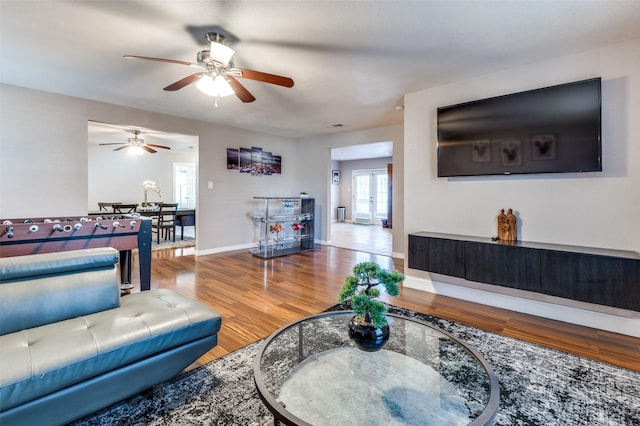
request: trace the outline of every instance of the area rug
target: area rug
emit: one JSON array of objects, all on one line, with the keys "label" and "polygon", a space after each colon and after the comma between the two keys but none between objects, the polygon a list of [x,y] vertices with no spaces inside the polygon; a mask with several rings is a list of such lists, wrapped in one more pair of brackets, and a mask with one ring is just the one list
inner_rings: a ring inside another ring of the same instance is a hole
[{"label": "area rug", "polygon": [[[492,367],[499,381],[501,393],[500,404],[495,420],[496,425],[640,425],[640,377],[639,373],[506,337],[428,315],[390,306],[388,312],[422,321],[440,328],[465,341],[482,354]],[[124,402],[112,406],[78,422],[74,425],[267,425],[272,424],[273,418],[258,397],[253,380],[253,360],[263,341],[259,341],[176,378],[165,384],[162,396],[151,397],[147,394],[140,394]],[[336,306],[330,310],[341,310],[349,306]]]},{"label": "area rug", "polygon": [[161,250],[175,249],[193,247],[195,246],[195,239],[191,237],[186,237],[186,236],[182,239],[176,238],[176,241],[174,242],[170,240],[163,240],[158,244],[156,239],[152,239],[152,251]]}]

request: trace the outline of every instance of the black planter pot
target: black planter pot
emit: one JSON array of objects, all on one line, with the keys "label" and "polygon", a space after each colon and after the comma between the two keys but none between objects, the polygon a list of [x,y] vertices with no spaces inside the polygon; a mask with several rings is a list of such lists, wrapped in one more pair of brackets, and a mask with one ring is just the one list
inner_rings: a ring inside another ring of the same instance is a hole
[{"label": "black planter pot", "polygon": [[382,327],[376,327],[370,324],[360,324],[354,316],[349,323],[349,336],[356,346],[363,351],[374,352],[383,348],[389,339],[390,331],[389,325],[387,324]]}]

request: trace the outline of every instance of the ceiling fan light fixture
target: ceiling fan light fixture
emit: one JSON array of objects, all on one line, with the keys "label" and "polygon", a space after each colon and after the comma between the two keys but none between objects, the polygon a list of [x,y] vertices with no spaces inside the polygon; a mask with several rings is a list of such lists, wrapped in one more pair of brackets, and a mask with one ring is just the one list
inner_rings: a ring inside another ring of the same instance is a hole
[{"label": "ceiling fan light fixture", "polygon": [[142,147],[144,144],[144,139],[138,138],[140,131],[138,130],[134,130],[131,132],[135,135],[133,137],[128,139],[129,151],[133,156],[141,156],[144,152]]},{"label": "ceiling fan light fixture", "polygon": [[225,38],[222,34],[216,33],[207,33],[206,36],[207,39],[210,43],[210,58],[214,61],[220,63],[222,67],[226,67],[235,53],[235,51],[229,47],[223,44]]},{"label": "ceiling fan light fixture", "polygon": [[209,96],[216,97],[223,97],[231,95],[235,93],[232,88],[224,77],[220,75],[215,76],[215,80],[211,75],[202,76],[196,84],[196,87],[203,93]]},{"label": "ceiling fan light fixture", "polygon": [[141,156],[144,152],[143,148],[140,146],[132,145],[129,150],[129,151],[131,155],[136,157]]},{"label": "ceiling fan light fixture", "polygon": [[128,141],[129,144],[135,146],[142,146],[140,145],[144,144],[144,139],[139,139],[136,134],[133,138],[129,138]]},{"label": "ceiling fan light fixture", "polygon": [[210,58],[219,63],[224,67],[228,65],[232,58],[235,52],[234,50],[227,46],[216,42],[212,42],[210,48]]},{"label": "ceiling fan light fixture", "polygon": [[[242,103],[249,103],[257,100],[236,78],[247,79],[289,88],[293,87],[294,83],[291,78],[263,72],[241,68],[237,68],[233,62],[234,50],[224,45],[225,36],[218,32],[208,32],[204,35],[211,49],[197,52],[197,63],[168,59],[143,56],[126,55],[127,58],[132,58],[190,66],[201,69],[200,71],[187,76],[162,89],[168,91],[176,91],[194,83],[201,92],[215,98],[215,106],[218,106],[218,102],[221,97],[235,94]],[[142,147],[147,150],[148,146]]]}]

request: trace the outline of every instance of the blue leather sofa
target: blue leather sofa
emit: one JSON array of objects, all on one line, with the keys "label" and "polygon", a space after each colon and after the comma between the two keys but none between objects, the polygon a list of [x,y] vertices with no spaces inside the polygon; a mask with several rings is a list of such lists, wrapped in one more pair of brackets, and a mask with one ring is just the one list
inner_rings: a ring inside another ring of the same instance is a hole
[{"label": "blue leather sofa", "polygon": [[0,259],[0,425],[51,425],[68,423],[169,379],[177,374],[217,344],[217,334],[221,325],[221,315],[206,306],[165,289],[146,291],[120,297],[117,265],[119,252],[111,247],[5,258]]}]

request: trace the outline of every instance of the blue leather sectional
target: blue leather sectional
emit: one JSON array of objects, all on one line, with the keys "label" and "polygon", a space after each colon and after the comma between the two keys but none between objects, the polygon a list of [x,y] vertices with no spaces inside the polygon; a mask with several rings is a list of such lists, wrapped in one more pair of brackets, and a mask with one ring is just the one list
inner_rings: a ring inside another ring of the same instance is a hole
[{"label": "blue leather sectional", "polygon": [[110,248],[99,248],[73,251],[4,258],[0,258],[0,422],[1,426],[65,424],[170,379],[217,344],[217,334],[221,326],[221,315],[206,306],[165,289],[146,291],[120,297],[117,250]]}]

